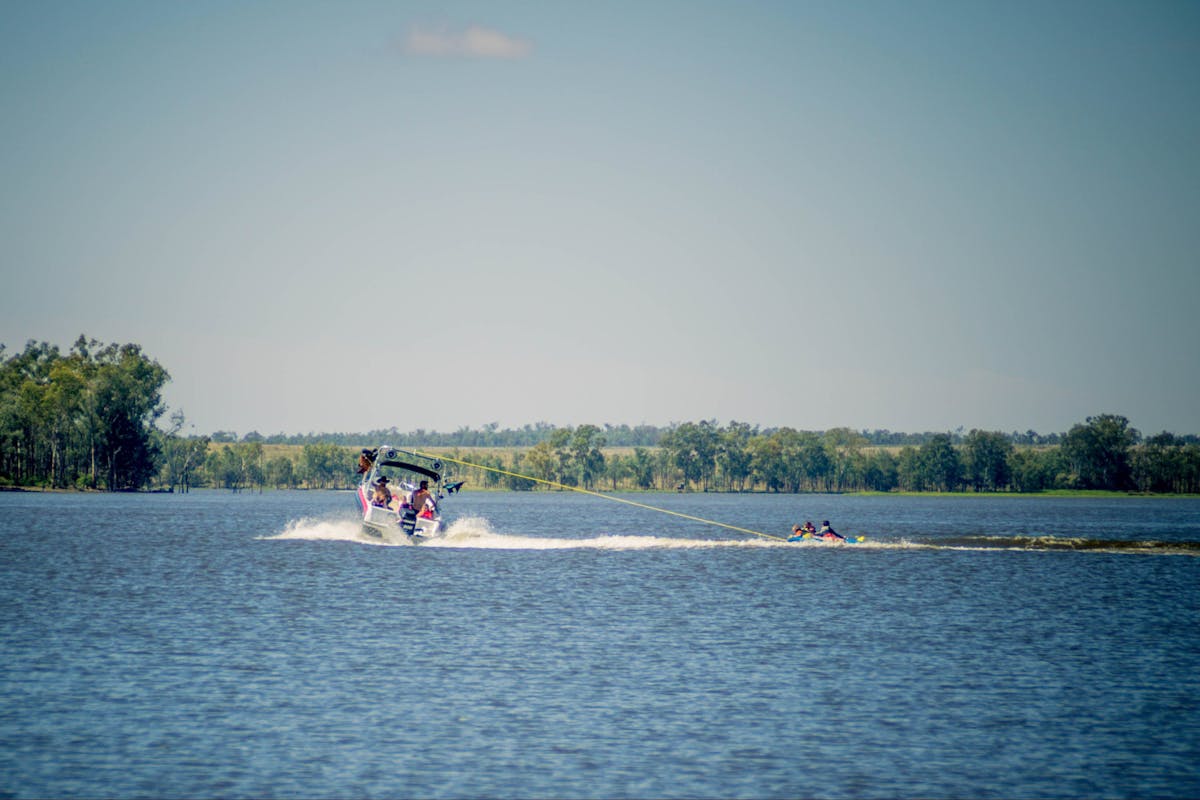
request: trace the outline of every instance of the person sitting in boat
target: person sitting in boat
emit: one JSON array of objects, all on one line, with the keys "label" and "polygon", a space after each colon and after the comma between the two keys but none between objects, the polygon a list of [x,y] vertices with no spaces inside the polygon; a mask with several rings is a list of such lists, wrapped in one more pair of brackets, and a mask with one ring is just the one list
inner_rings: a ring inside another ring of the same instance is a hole
[{"label": "person sitting in boat", "polygon": [[844,540],[845,538],[832,529],[828,520],[824,520],[821,529],[817,534],[818,538]]},{"label": "person sitting in boat", "polygon": [[419,515],[425,518],[433,518],[433,510],[436,505],[428,488],[428,480],[421,480],[418,489],[414,492],[410,502],[413,509],[415,509]]},{"label": "person sitting in boat", "polygon": [[800,533],[803,534],[813,535],[817,533],[817,530],[812,521],[808,519],[800,529]]},{"label": "person sitting in boat", "polygon": [[381,476],[373,486],[372,505],[387,508],[391,502],[392,496],[387,486],[388,480],[387,476]]}]

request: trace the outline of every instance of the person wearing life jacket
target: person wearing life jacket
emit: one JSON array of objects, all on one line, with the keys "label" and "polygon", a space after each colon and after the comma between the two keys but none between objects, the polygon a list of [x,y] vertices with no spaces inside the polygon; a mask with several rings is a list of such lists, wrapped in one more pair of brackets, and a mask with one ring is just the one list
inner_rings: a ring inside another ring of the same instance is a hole
[{"label": "person wearing life jacket", "polygon": [[829,520],[824,520],[821,529],[816,535],[818,538],[827,539],[845,540],[846,539],[831,528]]}]

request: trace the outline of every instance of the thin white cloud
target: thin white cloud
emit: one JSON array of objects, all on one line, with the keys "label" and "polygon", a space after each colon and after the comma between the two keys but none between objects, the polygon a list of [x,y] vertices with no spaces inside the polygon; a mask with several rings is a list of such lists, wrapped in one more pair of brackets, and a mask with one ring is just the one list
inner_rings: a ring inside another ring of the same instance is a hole
[{"label": "thin white cloud", "polygon": [[518,60],[527,56],[532,52],[532,45],[529,41],[510,36],[502,32],[476,25],[472,25],[461,31],[415,27],[410,30],[404,40],[404,51],[412,55],[444,57],[458,57]]}]

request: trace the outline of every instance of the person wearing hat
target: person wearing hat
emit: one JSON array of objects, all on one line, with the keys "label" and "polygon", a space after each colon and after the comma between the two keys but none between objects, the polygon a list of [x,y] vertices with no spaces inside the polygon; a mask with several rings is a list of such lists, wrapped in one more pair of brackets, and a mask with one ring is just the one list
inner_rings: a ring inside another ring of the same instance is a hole
[{"label": "person wearing hat", "polygon": [[387,508],[391,501],[392,496],[387,486],[388,480],[387,476],[381,476],[376,482],[373,487],[372,505]]}]

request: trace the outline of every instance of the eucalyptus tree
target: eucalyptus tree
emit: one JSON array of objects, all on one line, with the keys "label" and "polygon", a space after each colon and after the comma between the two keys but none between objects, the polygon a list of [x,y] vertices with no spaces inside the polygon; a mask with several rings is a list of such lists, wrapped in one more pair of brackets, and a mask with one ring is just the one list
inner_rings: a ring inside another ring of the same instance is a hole
[{"label": "eucalyptus tree", "polygon": [[926,486],[926,477],[920,451],[911,445],[906,445],[901,449],[897,459],[897,479],[899,488],[906,491],[923,491]]},{"label": "eucalyptus tree", "polygon": [[1119,490],[1128,488],[1131,484],[1129,461],[1130,448],[1136,443],[1139,437],[1138,431],[1130,427],[1128,419],[1123,416],[1111,414],[1103,414],[1093,417],[1088,417],[1085,423],[1074,425],[1063,438],[1062,449],[1074,479],[1079,488]]},{"label": "eucalyptus tree", "polygon": [[134,489],[145,485],[156,472],[158,452],[152,434],[154,421],[165,411],[160,392],[170,376],[162,366],[142,353],[140,346],[133,344],[120,345],[112,344],[104,347],[93,356],[97,367],[93,378],[95,405],[100,422],[100,430],[96,442],[98,466],[103,466],[106,486],[111,490]]},{"label": "eucalyptus tree", "polygon": [[781,490],[794,493],[800,491],[803,478],[806,447],[817,436],[809,432],[801,432],[789,427],[783,427],[772,432],[770,436],[778,445],[778,477]]},{"label": "eucalyptus tree", "polygon": [[1193,442],[1183,445],[1180,457],[1180,465],[1178,482],[1172,491],[1184,493],[1200,493],[1200,444]]},{"label": "eucalyptus tree", "polygon": [[635,476],[635,463],[632,455],[625,456],[618,454],[612,454],[605,458],[605,476],[609,482],[610,489],[615,491]]},{"label": "eucalyptus tree", "polygon": [[232,449],[232,445],[228,445],[209,452],[206,459],[205,469],[211,484],[215,488],[224,488],[235,492],[240,491],[245,481],[245,476],[242,470],[243,465]]},{"label": "eucalyptus tree", "polygon": [[715,472],[719,438],[716,421],[703,420],[699,423],[686,422],[675,426],[662,436],[661,447],[669,454],[672,465],[678,469],[686,483],[700,483],[703,490],[707,490],[712,482]]},{"label": "eucalyptus tree", "polygon": [[1146,438],[1142,444],[1130,450],[1130,474],[1134,485],[1140,492],[1174,492],[1185,491],[1180,488],[1184,483],[1182,479],[1186,470],[1186,451],[1177,441],[1175,436],[1167,432]]},{"label": "eucalyptus tree", "polygon": [[862,473],[862,487],[872,491],[887,492],[893,490],[899,485],[898,469],[898,462],[895,456],[885,448],[876,448],[867,455]]},{"label": "eucalyptus tree", "polygon": [[353,464],[356,460],[350,448],[333,444],[308,444],[303,447],[300,465],[304,482],[311,488],[335,488],[353,485],[355,476]]},{"label": "eucalyptus tree", "polygon": [[578,474],[575,467],[574,460],[575,453],[571,446],[573,433],[573,429],[569,427],[555,429],[551,432],[548,443],[556,458],[554,477],[555,482],[568,486],[574,486],[578,484]]},{"label": "eucalyptus tree", "polygon": [[531,447],[524,455],[524,467],[532,477],[549,482],[557,482],[557,470],[559,461],[549,440],[544,440]]},{"label": "eucalyptus tree", "polygon": [[513,491],[529,491],[537,487],[537,483],[524,476],[529,469],[527,461],[521,452],[517,451],[513,454],[508,475],[503,476],[503,487]]},{"label": "eucalyptus tree", "polygon": [[742,492],[751,474],[751,455],[748,442],[757,434],[757,428],[745,423],[731,421],[728,426],[718,432],[719,442],[716,463],[719,473],[725,479],[725,488]]},{"label": "eucalyptus tree", "polygon": [[282,489],[291,489],[296,487],[297,481],[294,461],[285,455],[278,455],[267,460],[265,466],[265,482],[272,487]]},{"label": "eucalyptus tree", "polygon": [[51,369],[60,357],[58,348],[45,342],[28,341],[22,352],[5,360],[0,371],[0,424],[4,424],[0,440],[0,473],[19,485],[45,480],[47,466],[45,438],[49,420],[44,408],[46,389],[50,382]]},{"label": "eucalyptus tree", "polygon": [[16,398],[17,417],[20,427],[20,450],[23,456],[23,463],[21,467],[23,474],[38,482],[43,482],[48,464],[47,456],[49,449],[46,445],[49,422],[45,400],[48,385],[32,377],[20,385]]},{"label": "eucalyptus tree", "polygon": [[[471,480],[486,488],[493,488],[501,485],[505,478],[503,471],[520,472],[520,453],[514,453],[513,462],[507,471],[503,458],[499,454],[483,452],[476,452],[471,455],[469,460],[479,465],[480,469],[472,468],[468,472]],[[455,450],[450,456],[458,460],[463,460],[462,455]]]},{"label": "eucalyptus tree", "polygon": [[1009,459],[1010,477],[1010,485],[1015,492],[1032,493],[1065,486],[1068,482],[1065,464],[1060,447],[1024,447],[1014,450]]},{"label": "eucalyptus tree", "polygon": [[160,474],[160,480],[173,491],[178,490],[186,494],[197,481],[198,473],[202,469],[207,453],[209,442],[208,437],[181,437],[179,434],[186,420],[182,411],[177,411],[170,415],[171,427],[159,436],[159,447],[162,462]]},{"label": "eucalyptus tree", "polygon": [[782,452],[783,446],[779,438],[773,435],[755,437],[749,442],[751,478],[754,483],[763,485],[766,490],[778,493],[785,485],[787,480]]},{"label": "eucalyptus tree", "polygon": [[635,447],[632,458],[633,481],[637,488],[646,489],[654,488],[655,482],[656,460],[653,452],[645,447]]},{"label": "eucalyptus tree", "polygon": [[266,481],[265,458],[265,452],[261,439],[256,441],[244,442],[232,446],[238,457],[242,460],[247,481],[251,487],[257,487],[261,491]]},{"label": "eucalyptus tree", "polygon": [[987,491],[993,492],[1008,488],[1011,482],[1011,470],[1009,462],[1013,452],[1013,445],[1008,435],[1000,432],[990,432],[972,429],[964,439],[963,452],[963,471],[966,482],[978,492]]},{"label": "eucalyptus tree", "polygon": [[824,433],[823,440],[824,448],[828,456],[830,476],[833,488],[839,492],[853,487],[861,467],[859,456],[862,447],[866,445],[868,440],[860,434],[848,428],[842,427],[828,430]]},{"label": "eucalyptus tree", "polygon": [[49,423],[49,440],[51,451],[50,484],[57,487],[72,486],[76,484],[82,464],[79,457],[85,452],[86,432],[84,424],[87,384],[79,370],[68,360],[57,362],[51,369],[49,383],[46,388],[45,400],[47,405],[46,412]]},{"label": "eucalyptus tree", "polygon": [[821,436],[812,432],[805,432],[802,437],[800,456],[800,467],[809,489],[813,491],[827,491],[831,488],[832,472],[832,462],[827,448]]},{"label": "eucalyptus tree", "polygon": [[961,481],[961,461],[953,445],[949,434],[935,434],[919,449],[920,463],[924,480],[928,487],[940,492],[956,491]]},{"label": "eucalyptus tree", "polygon": [[601,429],[594,425],[586,424],[579,426],[571,433],[569,447],[578,482],[585,488],[592,489],[596,479],[605,474],[605,457],[602,451],[606,441]]}]

